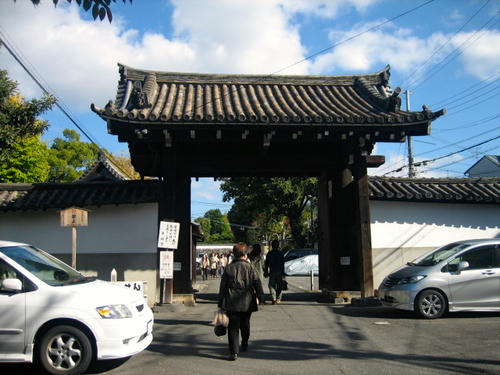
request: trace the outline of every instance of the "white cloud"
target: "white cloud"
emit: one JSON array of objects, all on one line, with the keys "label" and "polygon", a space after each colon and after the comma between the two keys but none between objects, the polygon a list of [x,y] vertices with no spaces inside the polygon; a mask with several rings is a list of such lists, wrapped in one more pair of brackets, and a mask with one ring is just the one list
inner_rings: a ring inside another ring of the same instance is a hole
[{"label": "white cloud", "polygon": [[201,178],[197,181],[193,179],[191,184],[192,194],[192,199],[194,200],[198,199],[209,200],[222,200],[222,194],[219,189],[221,182],[219,181],[215,181],[210,178]]},{"label": "white cloud", "polygon": [[[260,0],[235,1],[221,0],[202,3],[197,1],[175,0],[175,12],[172,20],[177,36],[194,48],[197,52],[198,60],[194,71],[249,73],[258,73],[262,74],[271,73],[279,69],[302,59],[304,51],[300,41],[298,30],[289,24],[284,11],[278,6],[276,1]],[[286,71],[287,74],[305,74],[307,70],[307,64],[302,64]]]},{"label": "white cloud", "polygon": [[455,47],[462,47],[462,53],[461,58],[464,63],[464,68],[467,73],[480,79],[485,79],[500,72],[500,30],[487,30],[480,33],[461,33],[455,36],[452,41]]},{"label": "white cloud", "polygon": [[[146,33],[141,36],[137,30],[128,29],[116,16],[113,23],[81,20],[76,5],[55,7],[49,2],[44,2],[35,8],[27,1],[4,1],[0,3],[0,24],[10,40],[57,95],[72,108],[87,112],[91,102],[101,106],[114,97],[118,78],[117,61],[135,67],[168,71],[223,72],[246,73],[271,73],[303,58],[303,50],[297,29],[289,24],[284,12],[275,1],[233,1],[223,0],[204,2],[182,0],[174,1],[175,11],[171,20],[176,35],[170,39],[158,33]],[[0,49],[0,64],[9,71],[11,77],[19,81],[22,93],[27,96],[39,95],[39,90],[4,49]],[[307,73],[308,63],[304,63],[287,70],[286,74]]]},{"label": "white cloud", "polygon": [[378,0],[284,0],[279,2],[280,4],[286,12],[291,14],[296,13],[300,13],[304,15],[310,15],[322,18],[336,18],[341,8],[354,7],[359,12],[364,12],[372,5],[380,1]]},{"label": "white cloud", "polygon": [[[385,21],[379,20],[370,23],[355,25],[350,31],[338,30],[331,31],[329,37],[333,44],[339,44],[330,52],[322,55],[315,59],[311,69],[316,73],[329,72],[341,69],[347,70],[369,71],[389,63],[393,69],[405,74],[412,73],[414,69],[425,62],[437,48],[446,42],[445,36],[439,33],[432,34],[427,38],[418,37],[409,29],[398,27],[390,23],[371,31],[366,31]],[[441,54],[445,53],[447,49],[442,49]],[[351,40],[352,36],[358,36]],[[438,55],[432,58],[437,59]]]}]

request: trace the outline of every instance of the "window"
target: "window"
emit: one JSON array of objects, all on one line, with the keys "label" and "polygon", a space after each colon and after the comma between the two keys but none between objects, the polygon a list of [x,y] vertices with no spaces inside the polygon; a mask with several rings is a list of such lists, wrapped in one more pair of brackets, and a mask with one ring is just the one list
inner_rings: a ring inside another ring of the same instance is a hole
[{"label": "window", "polygon": [[499,266],[498,255],[499,250],[498,246],[488,246],[477,249],[474,249],[466,252],[453,259],[448,265],[448,272],[456,272],[459,262],[464,261],[468,262],[469,266],[468,270],[494,268]]}]

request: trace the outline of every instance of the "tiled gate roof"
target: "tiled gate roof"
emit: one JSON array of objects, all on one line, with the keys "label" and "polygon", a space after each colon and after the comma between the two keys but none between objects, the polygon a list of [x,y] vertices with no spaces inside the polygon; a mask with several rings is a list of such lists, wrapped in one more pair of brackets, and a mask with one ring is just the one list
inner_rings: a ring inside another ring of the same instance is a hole
[{"label": "tiled gate roof", "polygon": [[377,73],[360,75],[326,76],[225,75],[217,74],[171,73],[136,69],[119,64],[121,76],[118,87],[116,101],[110,101],[103,109],[92,105],[92,110],[104,118],[147,124],[189,123],[194,124],[206,123],[249,124],[328,124],[334,125],[349,124],[409,124],[433,120],[443,114],[444,110],[433,112],[426,107],[420,112],[407,112],[400,109],[399,87],[393,93],[388,83],[389,75],[389,66]]}]

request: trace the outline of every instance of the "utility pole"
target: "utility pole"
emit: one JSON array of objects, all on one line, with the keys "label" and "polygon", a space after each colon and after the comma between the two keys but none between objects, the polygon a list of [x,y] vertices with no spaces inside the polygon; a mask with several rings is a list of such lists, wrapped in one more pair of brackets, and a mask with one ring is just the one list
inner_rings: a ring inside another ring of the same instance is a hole
[{"label": "utility pole", "polygon": [[[415,177],[415,172],[413,166],[412,140],[411,136],[407,136],[408,144],[408,177],[411,178]],[[406,110],[410,112],[410,97],[411,91],[407,90],[405,91],[406,99]]]}]

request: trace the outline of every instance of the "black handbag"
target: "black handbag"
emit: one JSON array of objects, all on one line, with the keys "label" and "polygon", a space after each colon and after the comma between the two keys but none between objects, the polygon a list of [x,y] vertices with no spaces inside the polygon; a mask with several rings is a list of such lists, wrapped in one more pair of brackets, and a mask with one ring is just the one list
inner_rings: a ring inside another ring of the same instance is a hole
[{"label": "black handbag", "polygon": [[284,291],[288,290],[288,284],[286,280],[284,279],[283,278],[280,282],[280,288],[283,292]]},{"label": "black handbag", "polygon": [[214,327],[214,331],[215,335],[219,337],[222,336],[226,335],[227,331],[227,328],[225,326],[221,325],[217,325]]}]

